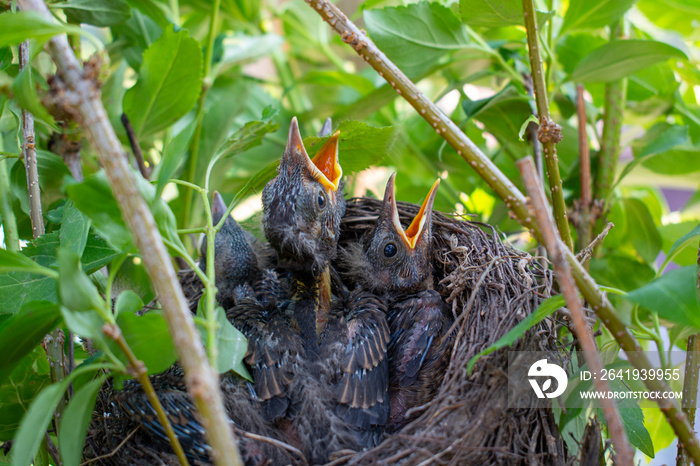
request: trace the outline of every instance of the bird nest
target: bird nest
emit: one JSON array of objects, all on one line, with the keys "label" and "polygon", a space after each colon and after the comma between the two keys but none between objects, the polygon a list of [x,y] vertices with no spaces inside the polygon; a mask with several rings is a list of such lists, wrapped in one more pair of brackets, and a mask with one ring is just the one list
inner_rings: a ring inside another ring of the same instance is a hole
[{"label": "bird nest", "polygon": [[[449,366],[436,396],[430,403],[413,409],[421,412],[420,416],[373,449],[337,458],[334,464],[561,464],[565,462],[564,446],[550,409],[534,408],[508,408],[507,349],[496,351],[480,358],[471,372],[467,373],[467,364],[471,358],[494,343],[534,311],[551,293],[552,277],[533,257],[504,244],[493,227],[483,223],[463,221],[440,213],[433,213],[433,259],[435,287],[451,308],[455,318],[454,328],[456,333]],[[372,231],[382,204],[380,200],[357,198],[349,201],[341,227],[341,246],[360,239]],[[556,355],[560,346],[551,320],[545,320],[531,329],[509,349],[520,351],[541,351]],[[408,224],[418,212],[419,206],[406,203],[397,203],[402,224]]]},{"label": "bird nest", "polygon": [[[452,346],[450,364],[433,401],[412,410],[418,417],[374,448],[360,452],[339,452],[331,464],[563,464],[567,462],[565,449],[550,408],[508,408],[508,352],[505,348],[479,358],[470,374],[466,366],[471,358],[494,343],[535,310],[551,294],[552,276],[531,256],[504,244],[493,227],[483,223],[464,221],[435,211],[433,215],[433,248],[434,286],[452,310],[455,320],[453,327],[456,337]],[[99,464],[177,464],[174,455],[164,452],[154,452],[147,447],[148,441],[138,427],[122,432],[115,432],[112,427],[124,429],[124,424],[106,417],[95,416],[85,449],[86,457],[99,457]],[[357,198],[349,200],[341,226],[340,248],[372,232],[382,205],[379,199]],[[520,351],[542,351],[556,355],[562,345],[557,341],[554,321],[547,319],[532,328],[509,349]],[[398,202],[401,223],[408,224],[418,212],[420,206]],[[106,395],[111,390],[102,390],[95,412],[111,413],[110,401]]]}]

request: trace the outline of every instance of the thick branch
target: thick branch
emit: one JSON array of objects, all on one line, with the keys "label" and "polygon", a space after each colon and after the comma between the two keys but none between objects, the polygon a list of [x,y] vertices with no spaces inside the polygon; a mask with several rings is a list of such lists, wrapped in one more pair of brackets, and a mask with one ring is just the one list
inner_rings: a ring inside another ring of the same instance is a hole
[{"label": "thick branch", "polygon": [[[682,410],[687,416],[693,426],[696,417],[696,413],[699,381],[700,375],[700,334],[694,334],[688,338],[685,369],[685,376],[683,388]],[[691,463],[691,459],[688,454],[687,450],[679,445],[676,462],[676,466],[689,466]]]},{"label": "thick branch", "polygon": [[[128,225],[159,298],[176,348],[185,372],[188,389],[203,419],[208,441],[212,447],[214,462],[218,464],[240,464],[240,458],[218,388],[218,375],[209,365],[196,328],[168,254],[148,205],[138,192],[135,178],[126,162],[122,148],[101,102],[98,88],[84,71],[70,48],[65,35],[53,37],[49,43],[49,51],[57,67],[57,77],[65,87],[64,97],[68,102],[68,107],[74,109],[76,120],[82,125],[104,168],[125,220]],[[39,11],[50,20],[51,16],[43,0],[19,0],[23,9]]]},{"label": "thick branch", "polygon": [[[506,204],[513,214],[538,240],[542,240],[539,229],[527,210],[524,196],[473,142],[389,60],[373,42],[333,4],[325,0],[306,0],[309,5],[366,61],[433,127],[476,171]],[[654,369],[637,342],[618,316],[609,300],[567,247],[564,253],[580,292],[598,315],[636,368],[650,370]],[[686,446],[696,463],[700,464],[700,447],[686,418],[674,400],[662,399],[657,402],[682,443]],[[645,380],[646,387],[652,391],[668,391],[668,386],[661,380]]]},{"label": "thick branch", "polygon": [[[531,199],[533,210],[563,294],[572,317],[575,332],[581,346],[587,364],[591,371],[598,374],[602,373],[603,366],[599,356],[593,336],[587,324],[581,301],[568,265],[564,257],[563,251],[565,247],[556,231],[544,193],[538,179],[532,158],[528,157],[518,160],[518,166],[527,191]],[[622,422],[614,400],[607,398],[601,398],[600,402],[607,422],[608,430],[616,449],[615,464],[631,466],[633,464],[634,454],[628,442]],[[594,386],[599,393],[607,393],[611,390],[608,381],[598,377],[594,379]]]},{"label": "thick branch", "polygon": [[549,111],[548,97],[539,45],[537,20],[533,0],[523,0],[524,19],[527,32],[527,37],[529,56],[540,127],[538,131],[538,139],[542,143],[547,175],[549,182],[555,220],[562,238],[569,249],[574,250],[568,220],[556,150],[556,144],[561,141],[561,127],[552,120]]}]

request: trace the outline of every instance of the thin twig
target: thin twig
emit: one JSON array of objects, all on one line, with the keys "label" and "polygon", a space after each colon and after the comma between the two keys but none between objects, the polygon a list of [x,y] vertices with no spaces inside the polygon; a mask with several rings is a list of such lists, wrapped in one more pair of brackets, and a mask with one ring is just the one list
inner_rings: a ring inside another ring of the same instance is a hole
[{"label": "thin twig", "polygon": [[[212,456],[215,463],[241,465],[241,460],[223,403],[217,374],[210,366],[173,266],[148,205],[138,191],[137,183],[125,159],[121,144],[112,128],[101,100],[98,86],[91,77],[95,75],[94,70],[83,70],[71,49],[65,35],[58,35],[49,40],[49,52],[56,65],[57,71],[55,86],[61,86],[60,98],[65,100],[74,117],[82,126],[108,178],[114,195],[120,206],[123,217],[132,233],[136,245],[159,298],[180,361],[185,371],[185,381],[204,423],[207,439],[212,448]],[[20,6],[25,10],[38,11],[50,21],[54,21],[43,0],[19,0]]]},{"label": "thin twig", "polygon": [[613,222],[608,222],[606,226],[602,232],[587,246],[583,249],[576,255],[576,259],[582,264],[586,263],[592,256],[594,251],[598,244],[602,242],[609,232],[614,226]]},{"label": "thin twig", "polygon": [[45,441],[46,449],[49,455],[54,462],[57,466],[61,466],[62,464],[60,457],[59,451],[51,438],[48,432],[45,432]]},{"label": "thin twig", "polygon": [[301,464],[309,466],[306,459],[302,452],[298,449],[284,442],[272,438],[259,435],[248,432],[242,432],[241,436],[251,439],[268,443],[272,445],[286,450],[296,455]]},{"label": "thin twig", "polygon": [[140,425],[131,431],[113,450],[112,452],[91,459],[87,461],[80,464],[80,466],[85,466],[88,464],[106,459],[111,457],[115,455],[126,443],[140,428]]},{"label": "thin twig", "polygon": [[[35,239],[45,233],[42,213],[40,189],[37,164],[35,138],[33,115],[24,109],[22,110],[23,147],[22,148],[25,165],[27,184],[30,206],[30,213],[33,235]],[[19,65],[21,70],[29,66],[28,41],[24,41],[19,46]]]},{"label": "thin twig", "polygon": [[178,438],[173,429],[160,401],[157,396],[149,378],[147,370],[142,361],[138,360],[126,341],[119,327],[116,324],[106,323],[102,328],[103,333],[117,344],[128,360],[131,368],[138,379],[144,392],[147,396],[151,405],[155,410],[159,421],[164,430],[177,457],[181,465],[186,466],[189,464],[183,449]]},{"label": "thin twig", "polygon": [[121,116],[121,121],[125,129],[134,155],[137,162],[138,167],[141,174],[146,180],[150,180],[150,170],[145,163],[143,153],[142,151],[133,127],[127,115],[124,112]]},{"label": "thin twig", "polygon": [[557,227],[563,240],[569,249],[574,250],[568,220],[556,150],[556,144],[561,141],[561,127],[552,120],[550,115],[547,91],[539,46],[537,19],[533,0],[523,0],[524,21],[527,32],[528,52],[540,126],[538,130],[538,140],[542,143],[547,175],[549,182],[553,208]]},{"label": "thin twig", "polygon": [[[538,178],[532,158],[528,157],[519,160],[517,164],[527,191],[532,201],[533,212],[536,218],[563,294],[572,318],[576,335],[580,343],[587,364],[592,373],[601,375],[603,367],[594,339],[587,325],[581,301],[569,267],[563,255],[564,246],[555,228],[543,190]],[[613,399],[602,397],[600,401],[607,423],[609,433],[615,446],[616,451],[615,464],[633,466],[634,454],[627,440],[625,431],[618,411]],[[607,380],[600,377],[594,377],[594,386],[599,393],[604,394],[611,391]]]},{"label": "thin twig", "polygon": [[591,193],[591,174],[590,155],[587,132],[587,120],[584,96],[584,89],[582,84],[578,84],[577,89],[577,105],[579,148],[581,196],[579,201],[578,230],[578,251],[584,249],[590,242],[592,222],[591,215],[592,194]]},{"label": "thin twig", "polygon": [[[327,0],[306,0],[309,5],[371,66],[439,133],[475,170],[504,202],[513,216],[539,240],[541,236],[538,226],[532,219],[526,205],[525,197],[479,148],[406,77],[367,36],[334,5]],[[564,253],[580,291],[620,346],[626,353],[631,364],[638,369],[652,370],[653,366],[628,328],[622,321],[605,294],[568,248]],[[700,464],[700,446],[686,417],[675,400],[660,398],[657,402],[679,439],[687,447],[695,462]],[[647,379],[643,382],[650,391],[669,391],[668,385],[664,381]]]},{"label": "thin twig", "polygon": [[[33,115],[23,108],[21,113],[22,119],[23,143],[22,151],[24,159],[33,236],[35,240],[45,233],[41,202],[41,195],[38,172]],[[65,358],[63,350],[64,334],[58,326],[44,338],[44,347],[49,360],[51,380],[55,383],[65,378]],[[31,74],[29,54],[29,43],[26,41],[19,44],[19,65],[20,71],[28,67],[27,72]],[[66,397],[61,397],[55,411],[55,418],[57,429],[60,424],[60,419],[66,404]]]}]

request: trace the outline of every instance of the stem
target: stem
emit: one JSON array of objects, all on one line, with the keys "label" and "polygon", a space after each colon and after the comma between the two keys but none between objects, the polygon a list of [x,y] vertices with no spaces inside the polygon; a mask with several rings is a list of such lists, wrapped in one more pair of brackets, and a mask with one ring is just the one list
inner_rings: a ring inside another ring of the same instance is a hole
[{"label": "stem", "polygon": [[568,222],[566,206],[563,195],[562,183],[558,165],[558,160],[556,152],[556,145],[561,139],[561,127],[552,121],[549,110],[548,97],[539,45],[537,20],[533,0],[523,0],[524,19],[527,32],[528,49],[537,108],[540,124],[538,132],[538,140],[542,143],[547,175],[550,187],[550,191],[556,224],[563,240],[569,249],[573,251],[573,243]]},{"label": "stem", "polygon": [[[622,117],[625,103],[626,89],[626,78],[606,83],[603,122],[603,133],[599,158],[599,168],[596,180],[595,193],[595,199],[606,199],[612,186],[619,154],[619,148],[622,123]],[[621,36],[622,26],[622,20],[611,27],[611,41],[615,41]]]},{"label": "stem", "polygon": [[121,116],[121,121],[125,129],[128,138],[140,172],[144,179],[149,180],[150,178],[150,170],[145,163],[144,156],[132,125],[128,117],[124,112]]},{"label": "stem", "polygon": [[[538,239],[543,239],[538,226],[532,219],[526,205],[525,197],[482,151],[405,76],[368,37],[333,4],[326,0],[305,0],[316,12],[338,32],[344,42],[348,44],[369,64],[433,127],[476,171],[505,203],[514,217]],[[633,336],[620,318],[605,294],[567,247],[564,254],[580,292],[591,306],[623,350],[627,353],[628,359],[635,368],[653,370],[652,365]],[[674,399],[658,399],[657,402],[679,439],[686,447],[696,463],[700,465],[700,444],[696,438],[686,416],[681,411]],[[644,380],[646,387],[652,391],[668,391],[669,387],[663,381],[655,380]]]},{"label": "stem", "polygon": [[[543,190],[538,178],[535,166],[531,157],[520,159],[517,164],[527,191],[532,201],[533,211],[550,257],[569,310],[571,314],[575,332],[583,352],[587,365],[593,373],[601,374],[603,368],[592,333],[588,327],[580,298],[572,276],[563,254],[564,246],[556,231]],[[603,396],[600,401],[607,423],[608,431],[616,449],[615,464],[632,466],[634,454],[627,440],[621,419],[614,400]],[[610,391],[609,381],[597,376],[594,380],[594,386],[599,393],[606,393]]]},{"label": "stem", "polygon": [[[34,125],[33,115],[23,108],[22,113],[23,145],[22,148],[25,164],[27,182],[33,235],[35,239],[44,234],[45,230],[43,221],[40,189],[37,164]],[[19,44],[19,58],[20,70],[29,66],[28,41]]]},{"label": "stem", "polygon": [[[687,346],[685,370],[685,378],[683,388],[683,395],[682,408],[693,426],[696,416],[698,389],[700,374],[700,334],[694,334],[689,337]],[[691,459],[686,449],[679,444],[676,462],[676,466],[685,466],[691,464]]]},{"label": "stem", "polygon": [[206,293],[205,309],[204,310],[207,323],[207,344],[206,348],[210,363],[215,370],[217,370],[218,351],[216,337],[216,331],[218,327],[216,319],[216,296],[217,290],[215,282],[215,242],[216,232],[209,202],[206,193],[202,191],[201,196],[203,200],[207,224],[206,229],[207,245],[206,258],[207,262],[206,273],[207,280],[203,282]]},{"label": "stem", "polygon": [[[94,75],[90,70],[84,71],[73,54],[64,35],[52,37],[49,43],[49,52],[56,65],[57,71],[55,78],[62,87],[62,93],[56,99],[65,99],[75,118],[82,126],[104,169],[125,221],[129,227],[163,308],[163,312],[184,370],[188,390],[193,399],[202,418],[214,463],[241,465],[241,460],[223,403],[218,376],[210,366],[174,269],[147,203],[139,193],[136,180],[125,159],[121,145],[111,125],[101,101],[98,86],[90,77]],[[18,0],[23,9],[38,11],[51,21],[51,16],[43,0]]]},{"label": "stem", "polygon": [[[41,196],[36,153],[34,123],[33,115],[24,109],[21,111],[23,138],[22,150],[24,158],[28,193],[30,205],[30,215],[32,226],[33,238],[36,239],[45,233],[41,203]],[[49,361],[51,378],[53,383],[59,382],[65,378],[66,373],[64,349],[64,334],[58,326],[44,338],[44,347]],[[30,42],[26,41],[19,44],[19,66],[20,70],[30,67],[28,48]],[[58,428],[62,414],[66,405],[66,397],[62,396],[57,406],[54,414],[55,424]]]},{"label": "stem", "polygon": [[[196,174],[199,154],[199,148],[201,136],[205,104],[207,95],[213,83],[211,76],[211,72],[214,40],[218,32],[218,18],[221,4],[221,0],[214,0],[210,20],[207,47],[205,51],[203,75],[204,79],[202,91],[199,100],[196,117],[197,122],[190,146],[190,153],[189,164],[184,176],[188,182],[195,183]],[[194,193],[185,193],[182,221],[181,227],[186,228],[189,226],[192,203],[194,197]]]},{"label": "stem", "polygon": [[584,99],[583,95],[584,89],[580,83],[577,87],[577,104],[578,126],[579,146],[581,195],[579,207],[578,228],[578,241],[577,250],[581,250],[589,245],[591,238],[591,230],[592,224],[590,211],[592,202],[591,187],[591,175],[590,154],[587,133],[586,129],[587,125],[587,119]]},{"label": "stem", "polygon": [[179,440],[173,429],[160,401],[157,396],[148,376],[147,370],[143,362],[138,360],[124,338],[120,328],[114,324],[105,324],[102,329],[104,334],[115,342],[126,356],[132,369],[136,375],[151,405],[155,409],[159,421],[163,427],[174,451],[181,465],[186,466],[189,464]]}]

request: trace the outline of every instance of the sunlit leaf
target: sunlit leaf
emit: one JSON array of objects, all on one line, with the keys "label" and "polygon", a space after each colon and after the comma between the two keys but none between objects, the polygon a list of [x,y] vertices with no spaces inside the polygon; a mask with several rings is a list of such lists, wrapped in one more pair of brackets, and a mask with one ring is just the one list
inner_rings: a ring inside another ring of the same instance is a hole
[{"label": "sunlit leaf", "polygon": [[83,23],[101,27],[106,27],[121,23],[125,21],[131,17],[131,11],[128,4],[125,0],[69,0],[65,2],[51,4],[51,8],[59,8],[63,9],[69,21],[75,23]]},{"label": "sunlit leaf", "polygon": [[648,40],[618,40],[606,44],[593,51],[581,60],[569,77],[569,81],[582,82],[605,82],[617,80],[652,65],[672,58],[681,59],[687,59],[686,54],[674,47],[665,43]]},{"label": "sunlit leaf", "polygon": [[202,77],[202,53],[199,43],[188,35],[186,29],[175,32],[170,28],[166,28],[161,37],[157,40],[144,52],[143,63],[139,71],[139,80],[124,96],[124,113],[130,118],[136,134],[140,138],[162,130],[183,116],[194,106],[201,91]]},{"label": "sunlit leaf", "polygon": [[700,308],[697,295],[697,266],[688,266],[667,272],[657,279],[645,286],[631,292],[627,296],[629,300],[659,314],[659,316],[676,323],[688,325],[700,329]]},{"label": "sunlit leaf", "polygon": [[570,29],[594,29],[603,27],[612,23],[618,19],[634,4],[636,0],[571,0],[569,4],[560,33],[561,36]]}]

